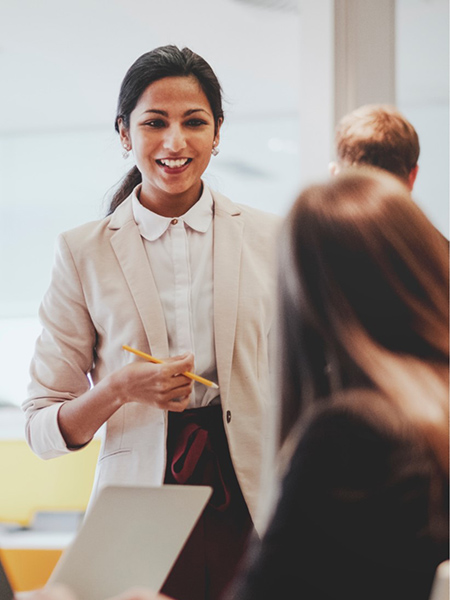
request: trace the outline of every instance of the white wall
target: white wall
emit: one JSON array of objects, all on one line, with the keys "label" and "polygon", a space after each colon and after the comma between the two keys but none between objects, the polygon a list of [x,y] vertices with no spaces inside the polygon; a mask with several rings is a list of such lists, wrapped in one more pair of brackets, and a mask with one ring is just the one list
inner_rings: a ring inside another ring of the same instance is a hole
[{"label": "white wall", "polygon": [[448,239],[449,235],[449,41],[449,4],[447,0],[397,0],[396,28],[397,34],[396,59],[397,91],[397,105],[418,131],[421,148],[419,160],[419,172],[414,190],[415,199],[427,215]]}]

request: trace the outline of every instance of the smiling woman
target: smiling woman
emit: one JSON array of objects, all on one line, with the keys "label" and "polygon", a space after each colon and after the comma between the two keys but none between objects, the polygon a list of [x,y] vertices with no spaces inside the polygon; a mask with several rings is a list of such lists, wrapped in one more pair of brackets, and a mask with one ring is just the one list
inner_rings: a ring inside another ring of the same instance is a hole
[{"label": "smiling woman", "polygon": [[[121,186],[112,199],[110,213],[130,194],[137,184],[142,182],[140,201],[146,205],[145,196],[152,204],[152,210],[163,216],[168,207],[159,213],[154,202],[166,205],[167,196],[163,192],[171,181],[167,192],[174,202],[177,196],[188,194],[186,199],[179,198],[181,214],[193,205],[199,198],[202,185],[200,179],[209,163],[211,156],[218,154],[219,134],[223,119],[221,86],[215,74],[206,61],[188,49],[180,51],[171,45],[143,55],[131,66],[123,80],[119,96],[115,126],[126,154],[132,149],[136,164],[125,177]],[[169,179],[162,175],[178,175],[177,169],[189,171],[186,178]]]},{"label": "smiling woman", "polygon": [[[133,151],[135,164],[113,197],[108,216],[60,235],[51,283],[40,308],[43,329],[32,361],[29,397],[25,404],[28,443],[42,458],[52,458],[85,446],[105,422],[106,431],[99,457],[93,496],[103,487],[113,483],[133,485],[202,484],[213,487],[212,499],[164,585],[164,591],[180,600],[215,600],[227,585],[244,550],[256,513],[264,439],[264,407],[269,406],[269,336],[274,314],[275,247],[280,217],[237,204],[206,186],[201,178],[217,148],[223,116],[220,85],[208,62],[188,49],[166,46],[144,54],[128,70],[121,87],[115,126],[125,152]],[[155,365],[123,351],[124,344],[163,360]],[[182,375],[189,370],[221,386],[205,386]]]},{"label": "smiling woman", "polygon": [[144,91],[130,116],[128,128],[122,116],[117,119],[123,147],[133,151],[136,165],[142,176],[142,183],[139,200],[145,207],[163,216],[179,216],[189,210],[199,198],[202,185],[201,177],[209,163],[212,151],[219,143],[219,134],[222,118],[216,121],[207,97],[195,76],[167,77],[153,83]]}]

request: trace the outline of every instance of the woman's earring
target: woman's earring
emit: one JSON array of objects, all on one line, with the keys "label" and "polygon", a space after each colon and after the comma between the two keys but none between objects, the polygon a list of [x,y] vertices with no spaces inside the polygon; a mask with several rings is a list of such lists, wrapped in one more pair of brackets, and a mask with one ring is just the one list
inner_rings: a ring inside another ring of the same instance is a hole
[{"label": "woman's earring", "polygon": [[127,145],[125,145],[127,144],[123,145],[122,155],[124,159],[127,159],[129,155],[129,152],[131,148]]},{"label": "woman's earring", "polygon": [[213,143],[213,147],[211,153],[213,156],[217,156],[219,152],[219,149],[216,147],[217,143],[215,140]]}]

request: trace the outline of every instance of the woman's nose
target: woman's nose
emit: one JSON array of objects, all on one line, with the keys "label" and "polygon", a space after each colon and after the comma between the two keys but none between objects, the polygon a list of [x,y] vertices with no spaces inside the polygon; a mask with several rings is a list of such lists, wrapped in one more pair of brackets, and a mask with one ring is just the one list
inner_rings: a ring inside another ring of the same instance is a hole
[{"label": "woman's nose", "polygon": [[173,152],[179,152],[186,147],[186,139],[184,133],[180,127],[174,126],[166,130],[163,142],[165,148]]}]

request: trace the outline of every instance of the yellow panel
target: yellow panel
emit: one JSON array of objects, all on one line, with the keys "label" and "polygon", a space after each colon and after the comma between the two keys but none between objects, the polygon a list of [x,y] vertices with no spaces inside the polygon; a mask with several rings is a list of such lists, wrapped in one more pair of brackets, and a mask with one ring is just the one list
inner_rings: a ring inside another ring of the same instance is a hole
[{"label": "yellow panel", "polygon": [[96,438],[86,447],[78,451],[53,459],[44,461],[35,455],[24,440],[0,440],[0,479],[2,483],[2,491],[0,495],[0,521],[13,522],[28,525],[36,511],[55,511],[64,510],[85,511],[89,499],[94,478],[95,468],[100,447],[100,440]]},{"label": "yellow panel", "polygon": [[62,550],[12,549],[3,549],[0,549],[0,556],[7,575],[15,592],[19,592],[28,591],[41,588],[46,584],[49,577],[62,553]]}]

